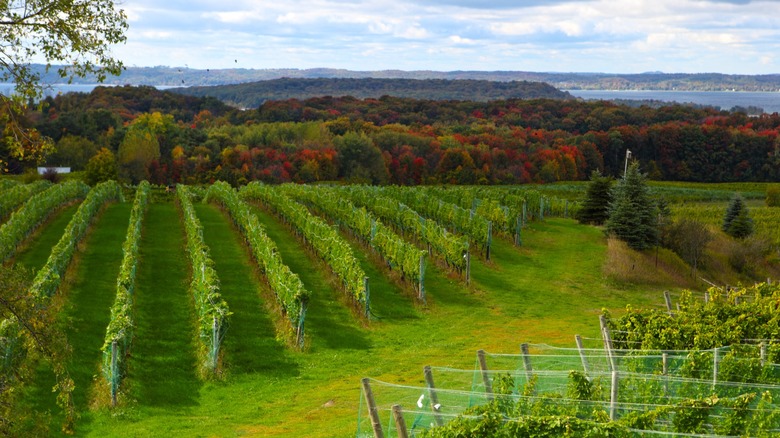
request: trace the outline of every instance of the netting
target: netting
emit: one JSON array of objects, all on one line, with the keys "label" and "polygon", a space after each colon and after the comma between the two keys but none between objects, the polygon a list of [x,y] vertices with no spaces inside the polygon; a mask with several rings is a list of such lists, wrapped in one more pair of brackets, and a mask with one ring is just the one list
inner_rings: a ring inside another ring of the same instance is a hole
[{"label": "netting", "polygon": [[[601,423],[610,417],[617,420],[626,419],[626,424],[640,424],[640,421],[629,421],[646,416],[641,428],[629,427],[630,431],[638,436],[745,436],[762,432],[768,436],[780,433],[779,407],[771,402],[771,396],[763,395],[750,398],[746,404],[737,403],[741,398],[732,398],[707,396],[703,399],[660,400],[656,403],[628,401],[624,399],[616,403],[604,399],[584,400],[573,398],[567,391],[567,375],[563,373],[535,374],[548,384],[535,386],[533,393],[491,394],[487,392],[461,390],[398,385],[374,380],[370,381],[378,422],[386,436],[399,436],[399,423],[393,416],[394,405],[401,413],[407,436],[419,436],[422,432],[458,419],[480,419],[479,412],[472,410],[476,407],[486,405],[493,399],[511,407],[512,416],[503,418],[504,422],[522,421],[530,417],[551,416],[572,417]],[[361,398],[357,437],[375,436],[364,391]],[[466,370],[452,370],[436,369],[436,384],[443,380],[443,374],[468,374]],[[635,388],[621,384],[618,392],[630,399]],[[659,389],[648,386],[640,392],[648,394]],[[508,371],[498,371],[490,375],[493,380]],[[607,378],[603,393],[610,394],[608,384],[611,379]],[[692,384],[706,386],[707,382],[687,382]],[[737,427],[733,427],[736,418],[743,423]],[[696,422],[691,425],[689,418],[695,415]],[[689,425],[686,432],[686,420]]]},{"label": "netting", "polygon": [[[423,431],[456,420],[460,422],[480,418],[480,411],[496,405],[497,399],[508,413],[503,416],[503,422],[533,421],[542,416],[556,416],[600,423],[616,421],[630,433],[643,436],[727,436],[780,434],[780,407],[773,401],[780,400],[780,365],[766,362],[758,345],[741,345],[701,351],[648,351],[563,348],[540,344],[524,344],[522,354],[501,354],[478,352],[474,368],[466,370],[443,367],[427,367],[426,377],[427,387],[405,386],[370,380],[377,415],[375,419],[387,436],[399,436],[399,424],[406,428],[408,436],[416,436]],[[373,427],[364,388],[357,436],[373,436]],[[401,423],[392,415],[395,404],[402,419]]]}]

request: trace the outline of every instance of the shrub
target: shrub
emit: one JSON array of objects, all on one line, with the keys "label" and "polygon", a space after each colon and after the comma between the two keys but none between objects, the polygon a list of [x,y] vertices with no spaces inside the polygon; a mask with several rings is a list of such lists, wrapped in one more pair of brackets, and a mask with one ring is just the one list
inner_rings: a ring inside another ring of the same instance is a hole
[{"label": "shrub", "polygon": [[766,205],[769,207],[780,207],[780,185],[775,184],[767,186],[766,195]]}]

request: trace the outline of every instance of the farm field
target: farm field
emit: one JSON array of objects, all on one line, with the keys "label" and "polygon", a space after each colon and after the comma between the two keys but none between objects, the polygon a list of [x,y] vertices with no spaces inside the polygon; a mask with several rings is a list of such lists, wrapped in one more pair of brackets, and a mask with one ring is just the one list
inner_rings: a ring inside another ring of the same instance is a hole
[{"label": "farm field", "polygon": [[[62,316],[73,351],[69,366],[76,385],[74,398],[80,417],[76,423],[76,436],[352,436],[357,431],[361,377],[420,386],[424,384],[422,369],[425,365],[473,369],[476,349],[497,353],[517,353],[523,341],[573,347],[575,333],[582,335],[591,346],[599,346],[598,316],[603,308],[619,314],[628,304],[653,308],[662,304],[662,291],[675,285],[633,285],[610,280],[603,272],[608,243],[600,228],[580,225],[559,213],[528,222],[522,233],[522,246],[514,246],[511,232],[493,234],[488,259],[472,240],[469,282],[434,253],[427,255],[424,273],[425,302],[419,299],[416,289],[344,224],[337,228],[370,284],[370,318],[365,318],[361,301],[342,290],[344,282],[278,212],[256,198],[243,198],[290,271],[297,275],[308,294],[303,350],[295,347],[287,317],[280,315],[279,303],[227,208],[216,202],[204,202],[199,188],[192,201],[220,286],[220,293],[231,313],[221,350],[218,376],[203,379],[200,370],[196,307],[188,286],[193,273],[187,254],[185,226],[177,203],[160,195],[148,205],[143,221],[134,291],[134,334],[116,407],[111,407],[101,369],[103,339],[109,319],[133,197],[103,207],[76,251],[57,294],[64,302]],[[77,207],[72,205],[60,210],[26,241],[12,262],[40,270]],[[54,382],[43,366],[22,396],[20,408],[52,412],[50,430],[57,431],[62,420],[49,389]],[[335,221],[325,217],[321,219],[335,228]],[[404,240],[426,246],[404,234]]]}]

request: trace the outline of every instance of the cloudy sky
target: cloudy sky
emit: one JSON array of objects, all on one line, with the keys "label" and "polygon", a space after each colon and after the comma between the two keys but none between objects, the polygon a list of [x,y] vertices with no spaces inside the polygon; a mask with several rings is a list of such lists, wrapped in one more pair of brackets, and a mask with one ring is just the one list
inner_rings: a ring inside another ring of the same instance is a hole
[{"label": "cloudy sky", "polygon": [[114,53],[129,66],[187,66],[191,68],[341,68],[355,70],[520,70],[524,71],[636,73],[650,71],[679,72],[710,72],[755,74],[780,73],[780,0],[768,0],[458,0],[122,0],[130,25],[127,44],[115,48]]}]

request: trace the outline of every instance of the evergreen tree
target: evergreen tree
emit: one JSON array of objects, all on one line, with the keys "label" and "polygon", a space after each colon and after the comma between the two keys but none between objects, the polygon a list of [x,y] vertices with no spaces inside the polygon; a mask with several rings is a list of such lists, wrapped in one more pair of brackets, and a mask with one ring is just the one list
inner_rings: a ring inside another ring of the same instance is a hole
[{"label": "evergreen tree", "polygon": [[609,205],[612,200],[611,193],[613,182],[612,176],[602,176],[600,172],[596,170],[591,173],[590,182],[587,188],[586,197],[580,210],[577,218],[580,223],[585,224],[589,224],[602,225],[609,218]]},{"label": "evergreen tree", "polygon": [[650,196],[646,181],[646,176],[640,173],[638,163],[634,162],[630,165],[625,175],[612,190],[612,202],[609,209],[609,218],[606,223],[606,232],[624,241],[632,248],[638,250],[644,250],[656,245],[658,233],[657,224],[657,208]]},{"label": "evergreen tree", "polygon": [[742,197],[737,192],[732,198],[724,216],[722,230],[733,237],[741,239],[747,237],[753,233],[754,228],[752,219],[749,215],[748,209]]}]

